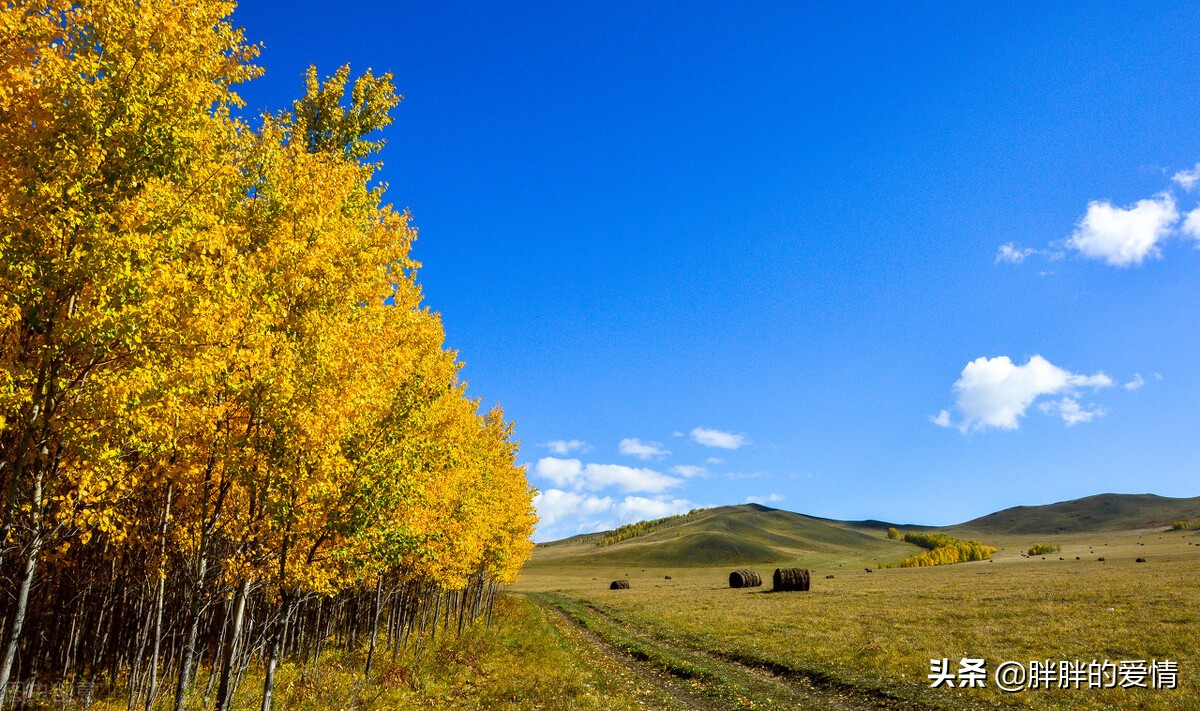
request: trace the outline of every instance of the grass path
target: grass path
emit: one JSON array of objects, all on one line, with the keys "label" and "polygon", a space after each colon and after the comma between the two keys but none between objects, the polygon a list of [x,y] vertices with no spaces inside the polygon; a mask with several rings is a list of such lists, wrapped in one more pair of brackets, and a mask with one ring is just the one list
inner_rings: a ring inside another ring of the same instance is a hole
[{"label": "grass path", "polygon": [[[715,711],[721,707],[683,687],[677,680],[660,669],[644,663],[617,646],[609,643],[558,607],[546,604],[548,614],[561,633],[583,657],[589,658],[592,668],[602,672],[607,668],[611,673],[614,665],[620,668],[620,672],[638,680],[643,688],[648,685],[655,688],[659,693],[656,700],[666,709],[694,709],[698,711]],[[644,700],[640,705],[646,705]]]},{"label": "grass path", "polygon": [[816,673],[758,663],[719,651],[702,649],[679,640],[667,640],[646,634],[592,606],[553,594],[530,594],[530,598],[553,612],[564,634],[591,645],[594,650],[663,690],[687,709],[824,709],[836,711],[884,708],[922,711],[931,707],[870,690],[858,689]]}]

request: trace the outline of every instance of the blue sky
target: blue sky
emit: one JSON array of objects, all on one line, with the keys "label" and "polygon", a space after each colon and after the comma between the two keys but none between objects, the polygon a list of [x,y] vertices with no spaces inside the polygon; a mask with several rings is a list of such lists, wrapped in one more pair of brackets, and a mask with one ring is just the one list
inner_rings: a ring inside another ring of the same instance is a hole
[{"label": "blue sky", "polygon": [[958,522],[1012,505],[1046,503],[1108,491],[1186,496],[1200,495],[1200,308],[1200,211],[1200,7],[1193,3],[980,6],[968,3],[851,4],[543,3],[490,8],[462,3],[362,3],[243,3],[233,17],[263,49],[264,76],[241,89],[251,109],[283,109],[300,93],[304,68],[392,71],[404,97],[382,156],[389,200],[413,211],[427,302],[441,314],[474,396],[503,405],[515,426],[543,518],[539,541],[707,505],[757,501],[818,516],[939,524]]}]

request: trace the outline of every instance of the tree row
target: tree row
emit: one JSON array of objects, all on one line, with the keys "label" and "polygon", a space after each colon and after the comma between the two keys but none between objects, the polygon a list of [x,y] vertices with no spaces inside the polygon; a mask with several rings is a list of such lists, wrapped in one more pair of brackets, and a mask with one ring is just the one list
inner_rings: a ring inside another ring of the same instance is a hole
[{"label": "tree row", "polygon": [[[345,66],[324,81],[310,69],[304,94],[290,110],[245,121],[234,86],[257,75],[255,50],[229,22],[232,3],[105,0],[81,3],[11,2],[0,9],[0,462],[1,706],[12,681],[72,682],[126,690],[130,707],[183,706],[196,697],[224,709],[249,663],[263,663],[262,708],[269,709],[276,668],[286,654],[316,660],[325,645],[393,648],[440,626],[456,628],[485,613],[497,585],[511,581],[529,554],[534,509],[508,421],[467,396],[456,353],[446,348],[439,316],[423,306],[410,249],[417,235],[406,213],[385,204],[374,155],[399,99],[389,75],[351,78]],[[209,671],[204,688],[194,688],[200,666]]]}]

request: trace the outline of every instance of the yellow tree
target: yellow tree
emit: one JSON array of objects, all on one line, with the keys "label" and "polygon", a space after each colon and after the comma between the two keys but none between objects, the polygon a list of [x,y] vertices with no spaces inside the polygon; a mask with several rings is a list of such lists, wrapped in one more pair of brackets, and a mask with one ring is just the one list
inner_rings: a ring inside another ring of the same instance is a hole
[{"label": "yellow tree", "polygon": [[[230,117],[234,84],[253,75],[252,51],[226,21],[232,3],[104,0],[87,4],[15,2],[0,7],[0,495],[0,571],[18,571],[4,586],[15,591],[0,651],[0,706],[19,646],[35,573],[47,554],[56,581],[101,559],[110,570],[101,600],[138,627],[116,654],[101,645],[114,678],[126,659],[130,699],[155,704],[164,621],[181,630],[174,705],[183,706],[200,650],[212,648],[213,602],[229,595],[217,705],[227,709],[234,649],[251,585],[272,602],[269,629],[263,708],[269,708],[281,637],[293,605],[314,595],[351,597],[375,584],[374,631],[384,576],[453,591],[484,579],[510,581],[528,555],[533,517],[529,490],[500,410],[483,415],[467,394],[437,315],[423,307],[409,250],[415,235],[407,216],[383,204],[383,186],[371,184],[378,166],[365,162],[382,144],[373,138],[399,101],[389,76],[365,75],[350,85],[346,66],[322,83],[310,69],[305,96],[256,131]],[[115,594],[122,580],[138,580],[135,606]],[[41,586],[43,611],[60,604],[56,583]]]},{"label": "yellow tree", "polygon": [[[254,74],[248,63],[254,52],[225,20],[233,4],[207,1],[184,4],[161,0],[113,0],[81,5],[45,0],[7,3],[0,10],[0,296],[0,474],[3,496],[0,544],[18,550],[21,563],[15,603],[0,660],[0,706],[4,700],[37,564],[45,547],[75,526],[75,510],[96,499],[114,498],[110,490],[127,484],[128,437],[105,432],[128,408],[112,399],[137,395],[138,383],[123,376],[152,350],[146,287],[158,264],[173,262],[186,241],[178,236],[190,230],[195,200],[229,164],[214,158],[230,140],[228,106],[238,101],[230,86]],[[105,516],[96,511],[83,525],[105,525]],[[146,213],[147,200],[157,207]]]},{"label": "yellow tree", "polygon": [[368,185],[376,166],[359,162],[380,147],[364,137],[390,122],[390,111],[399,101],[388,76],[376,78],[368,72],[354,83],[348,110],[341,106],[349,70],[345,66],[322,85],[310,69],[307,92],[290,114],[265,121],[260,143],[268,160],[262,161],[253,206],[261,217],[251,225],[264,246],[256,256],[255,270],[263,276],[261,293],[251,295],[265,320],[269,368],[261,374],[253,405],[261,424],[251,441],[265,465],[249,483],[264,512],[254,539],[263,554],[261,573],[278,595],[278,608],[267,659],[262,708],[269,708],[282,635],[290,610],[300,594],[336,592],[340,562],[328,552],[337,548],[354,523],[343,502],[356,499],[356,468],[343,447],[355,430],[379,418],[405,354],[403,341],[388,344],[380,318],[393,310],[387,300],[412,301],[403,291],[415,288],[405,271],[416,267],[407,257],[414,234],[405,216],[379,204],[383,188]]}]

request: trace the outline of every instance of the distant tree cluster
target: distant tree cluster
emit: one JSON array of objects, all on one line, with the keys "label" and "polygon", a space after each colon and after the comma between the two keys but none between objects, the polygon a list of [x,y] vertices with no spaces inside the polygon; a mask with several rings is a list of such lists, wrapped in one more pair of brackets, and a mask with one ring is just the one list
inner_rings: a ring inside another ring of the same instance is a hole
[{"label": "distant tree cluster", "polygon": [[903,534],[903,540],[913,544],[930,550],[942,547],[951,546],[958,542],[958,539],[947,534],[935,533],[928,533],[908,532]]},{"label": "distant tree cluster", "polygon": [[624,525],[614,530],[597,543],[597,547],[604,547],[645,534],[663,524],[675,521],[684,521],[688,520],[704,509],[694,509],[685,514],[675,515],[647,521]]},{"label": "distant tree cluster", "polygon": [[[98,683],[101,689],[128,688],[130,708],[203,695],[221,709],[253,659],[264,665],[263,709],[269,708],[275,670],[286,654],[317,658],[325,645],[369,646],[368,671],[379,631],[394,648],[415,631],[472,619],[485,609],[497,584],[512,580],[531,551],[532,495],[504,414],[467,397],[456,354],[444,346],[441,319],[422,304],[408,215],[382,203],[384,186],[372,184],[380,142],[369,139],[399,102],[389,75],[350,79],[345,66],[322,84],[310,69],[306,93],[292,108],[251,126],[232,114],[241,103],[232,86],[257,75],[255,50],[227,20],[234,4],[212,0],[102,0],[80,3],[16,1],[0,7],[0,591],[0,708],[12,680]],[[193,690],[200,665],[210,670],[207,687]]]},{"label": "distant tree cluster", "polygon": [[975,541],[963,541],[947,534],[910,532],[903,534],[903,540],[927,549],[927,552],[904,558],[893,566],[881,566],[884,567],[926,567],[989,559],[997,548]]},{"label": "distant tree cluster", "polygon": [[1061,551],[1061,545],[1055,544],[1036,544],[1027,550],[1027,555],[1032,556],[1044,555]]},{"label": "distant tree cluster", "polygon": [[901,532],[895,527],[889,527],[887,531],[887,538],[891,540],[900,540],[902,536]]},{"label": "distant tree cluster", "polygon": [[1185,530],[1200,529],[1200,520],[1180,520],[1173,522],[1172,527],[1173,530]]}]

